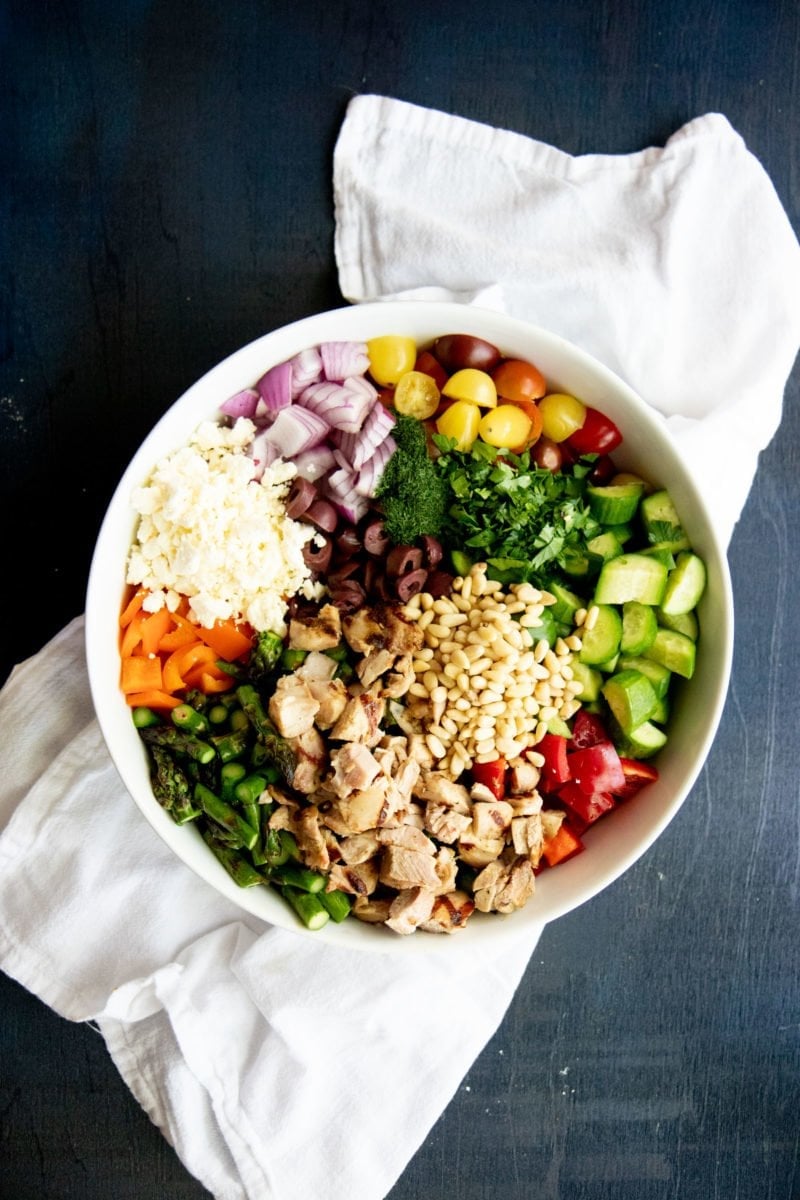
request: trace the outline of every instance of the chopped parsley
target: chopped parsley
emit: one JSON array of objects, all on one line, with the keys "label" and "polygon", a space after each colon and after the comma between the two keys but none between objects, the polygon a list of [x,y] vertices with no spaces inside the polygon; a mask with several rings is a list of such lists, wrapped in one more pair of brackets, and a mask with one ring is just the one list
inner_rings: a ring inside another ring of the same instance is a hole
[{"label": "chopped parsley", "polygon": [[387,463],[375,496],[381,504],[386,532],[395,544],[412,545],[422,535],[440,536],[444,524],[448,490],[446,481],[437,469],[428,453],[426,429],[417,418],[398,413],[392,434],[398,448]]},{"label": "chopped parsley", "polygon": [[585,500],[586,477],[592,468],[591,460],[574,464],[570,470],[556,473],[536,466],[527,452],[519,456],[477,441],[469,452],[456,451],[454,441],[434,434],[434,442],[441,453],[435,467],[448,488],[447,513],[442,535],[447,544],[514,576],[534,582],[544,581],[583,549],[586,542],[602,529]]}]

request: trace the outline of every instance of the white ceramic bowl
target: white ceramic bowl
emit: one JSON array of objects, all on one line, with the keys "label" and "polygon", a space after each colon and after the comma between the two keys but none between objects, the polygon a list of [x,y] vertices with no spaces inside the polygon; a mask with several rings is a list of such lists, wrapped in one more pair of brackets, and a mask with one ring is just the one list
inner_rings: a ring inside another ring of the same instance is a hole
[{"label": "white ceramic bowl", "polygon": [[[733,642],[733,611],[726,557],[699,495],[665,427],[664,421],[615,375],[583,351],[555,335],[499,313],[456,304],[389,302],[343,308],[309,317],[265,335],[231,355],[192,386],[163,416],[135,455],[115,491],[99,534],[90,573],[86,610],[86,648],[92,696],[102,732],[117,769],[141,812],[180,859],[227,898],[268,922],[345,947],[396,953],[452,953],[455,942],[478,951],[533,930],[582,904],[615,880],[651,846],[687,797],[706,758],[720,718],[728,686]],[[405,334],[424,344],[445,333],[477,334],[498,346],[504,354],[535,361],[553,389],[569,392],[608,414],[623,430],[624,444],[614,456],[621,468],[634,469],[673,494],[692,545],[708,564],[708,585],[699,609],[702,631],[695,677],[682,690],[674,708],[668,744],[658,759],[659,781],[586,833],[586,852],[538,877],[536,894],[525,908],[509,916],[474,914],[464,932],[451,937],[420,934],[404,938],[353,919],[306,934],[282,899],[269,888],[238,889],[192,826],[178,827],[155,800],[150,787],[146,755],[119,687],[118,618],[125,588],[126,559],[137,521],[129,496],[163,455],[184,444],[200,421],[215,416],[219,403],[301,349],[329,340],[362,340],[382,334]]]}]

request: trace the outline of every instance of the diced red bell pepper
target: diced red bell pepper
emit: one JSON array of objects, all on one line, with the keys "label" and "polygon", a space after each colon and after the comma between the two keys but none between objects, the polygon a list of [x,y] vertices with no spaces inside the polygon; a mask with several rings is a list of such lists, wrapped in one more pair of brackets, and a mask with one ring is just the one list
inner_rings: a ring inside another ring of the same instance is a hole
[{"label": "diced red bell pepper", "polygon": [[560,786],[570,780],[571,775],[567,752],[570,739],[560,735],[547,733],[536,745],[535,750],[543,756],[545,762],[541,768],[540,789],[550,793],[557,791]]},{"label": "diced red bell pepper", "polygon": [[552,867],[576,855],[585,849],[584,845],[579,836],[573,832],[567,821],[564,821],[555,835],[544,843],[542,854],[548,865]]},{"label": "diced red bell pepper", "polygon": [[619,756],[612,742],[606,741],[574,751],[568,755],[568,765],[572,778],[582,791],[588,795],[599,792],[615,792],[617,788],[625,786],[626,778],[621,765]]},{"label": "diced red bell pepper", "polygon": [[659,776],[656,767],[649,763],[621,757],[620,762],[625,780],[623,785],[613,790],[614,796],[618,799],[626,799],[635,794],[644,786],[657,780]]},{"label": "diced red bell pepper", "polygon": [[490,790],[497,800],[503,800],[506,794],[506,772],[507,766],[506,761],[502,756],[493,761],[485,763],[474,762],[471,769],[474,782],[482,784]]},{"label": "diced red bell pepper", "polygon": [[589,747],[610,740],[607,730],[602,720],[598,715],[580,708],[575,716],[572,731],[572,748],[579,749]]},{"label": "diced red bell pepper", "polygon": [[612,796],[606,792],[585,793],[576,782],[572,781],[563,786],[559,791],[559,798],[563,803],[577,819],[578,832],[581,832],[615,806],[615,802]]}]

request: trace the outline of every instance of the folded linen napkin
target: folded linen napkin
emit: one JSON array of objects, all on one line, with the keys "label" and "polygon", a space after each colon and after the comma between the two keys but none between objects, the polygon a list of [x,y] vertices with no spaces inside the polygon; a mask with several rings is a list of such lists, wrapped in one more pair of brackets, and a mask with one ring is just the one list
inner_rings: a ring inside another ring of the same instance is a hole
[{"label": "folded linen napkin", "polygon": [[[0,695],[0,722],[7,733],[0,756],[0,966],[67,1019],[96,1021],[122,1077],[191,1171],[219,1200],[296,1200],[315,1193],[332,1200],[379,1200],[387,1193],[499,1023],[525,968],[538,935],[530,933],[492,959],[476,962],[452,943],[453,957],[362,958],[265,925],[220,897],[171,855],[133,805],[107,755],[92,712],[84,666],[82,619],[76,619],[38,654],[17,668]],[[799,248],[765,173],[722,116],[694,120],[662,149],[624,157],[574,158],[520,136],[375,96],[352,101],[335,152],[336,250],[343,293],[355,301],[415,289],[506,307],[584,344],[667,413],[680,413],[684,432],[714,464],[720,530],[731,532],[759,455],[778,423],[783,385],[800,341]],[[707,232],[713,213],[716,239],[699,249],[698,220]],[[691,270],[692,257],[703,251],[703,281]],[[740,427],[745,394],[753,408]],[[408,1019],[423,1006],[424,1024]]]}]

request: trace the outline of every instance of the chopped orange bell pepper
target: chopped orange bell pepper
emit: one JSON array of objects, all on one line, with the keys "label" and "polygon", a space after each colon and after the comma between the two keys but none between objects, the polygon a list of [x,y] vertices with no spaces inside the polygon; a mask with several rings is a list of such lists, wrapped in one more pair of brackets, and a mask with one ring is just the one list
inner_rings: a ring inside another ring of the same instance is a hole
[{"label": "chopped orange bell pepper", "polygon": [[167,609],[164,607],[149,615],[145,616],[142,626],[142,652],[146,655],[155,655],[161,648],[161,640],[172,626],[172,617]]},{"label": "chopped orange bell pepper", "polygon": [[554,866],[579,853],[585,849],[585,845],[564,821],[554,836],[544,843],[542,853],[549,866]]},{"label": "chopped orange bell pepper", "polygon": [[151,689],[162,690],[162,669],[160,660],[156,657],[151,658],[143,655],[133,655],[122,660],[121,671],[121,688],[125,694],[146,691]]},{"label": "chopped orange bell pepper", "polygon": [[146,707],[156,709],[171,709],[177,707],[182,701],[178,698],[158,689],[151,689],[143,692],[127,693],[125,702],[132,707]]},{"label": "chopped orange bell pepper", "polygon": [[253,637],[247,634],[243,628],[231,619],[224,622],[218,621],[211,628],[197,627],[196,632],[203,641],[214,649],[217,657],[229,661],[234,661],[250,651],[253,645]]},{"label": "chopped orange bell pepper", "polygon": [[135,616],[140,611],[144,599],[147,593],[144,589],[137,589],[132,596],[124,608],[119,621],[121,628],[126,628]]}]

